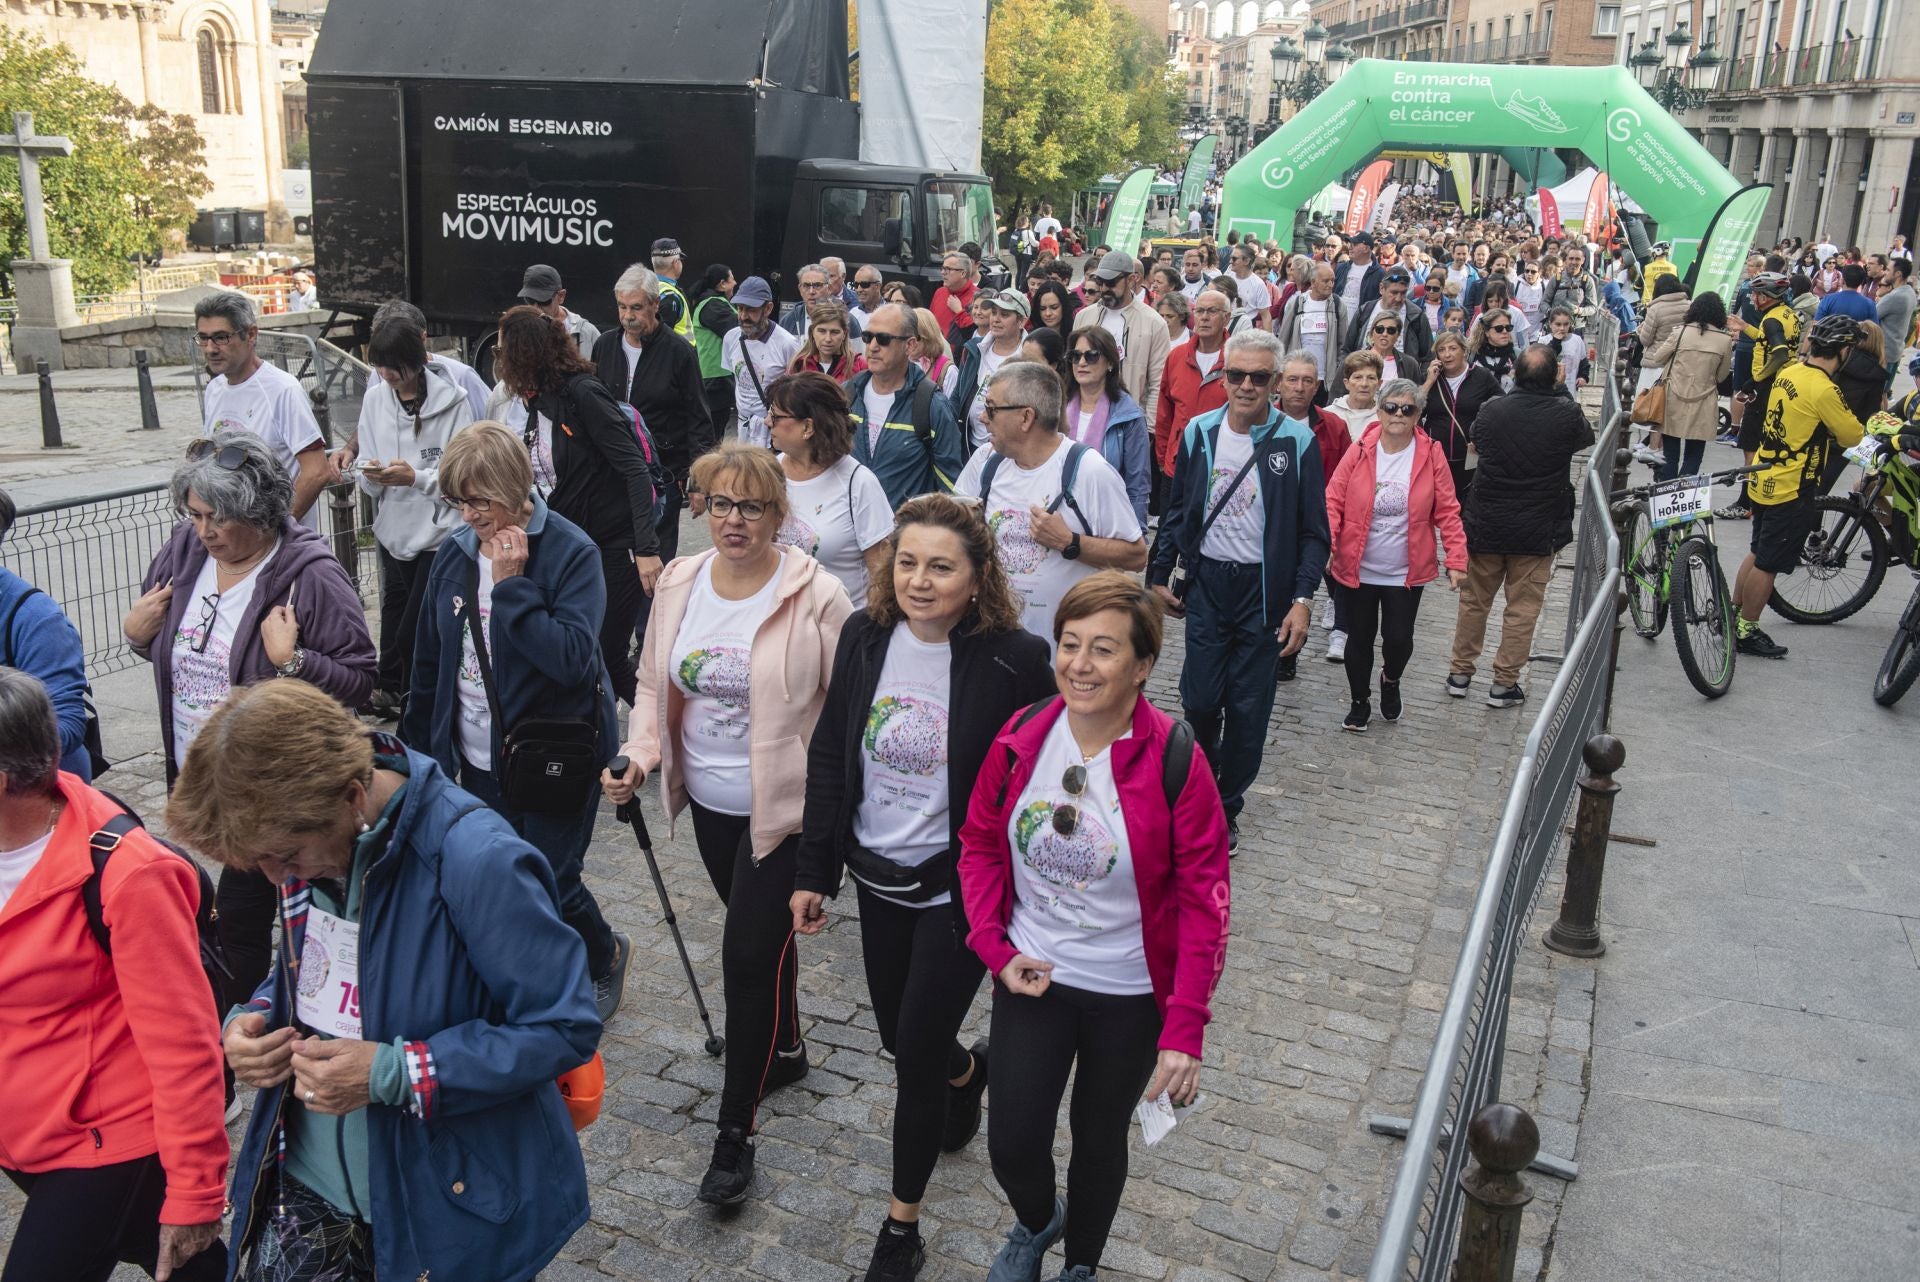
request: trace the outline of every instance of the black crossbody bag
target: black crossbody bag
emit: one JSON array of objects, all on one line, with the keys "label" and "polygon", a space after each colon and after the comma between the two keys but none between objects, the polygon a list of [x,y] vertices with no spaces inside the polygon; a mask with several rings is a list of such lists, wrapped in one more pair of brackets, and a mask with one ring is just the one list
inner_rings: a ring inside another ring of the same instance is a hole
[{"label": "black crossbody bag", "polygon": [[502,753],[493,770],[508,808],[535,813],[571,812],[581,808],[597,785],[601,764],[598,726],[580,718],[527,717],[507,727],[501,711],[477,604],[469,604],[463,612],[474,643],[478,667],[492,716],[502,727]]},{"label": "black crossbody bag", "polygon": [[[1258,456],[1257,446],[1253,448],[1247,460],[1231,479],[1228,485],[1204,520],[1194,550],[1196,558],[1200,555],[1206,535],[1224,509],[1226,504],[1251,469]],[[1190,587],[1190,578],[1183,560],[1178,561],[1169,577],[1169,589],[1177,599],[1184,601]]]}]

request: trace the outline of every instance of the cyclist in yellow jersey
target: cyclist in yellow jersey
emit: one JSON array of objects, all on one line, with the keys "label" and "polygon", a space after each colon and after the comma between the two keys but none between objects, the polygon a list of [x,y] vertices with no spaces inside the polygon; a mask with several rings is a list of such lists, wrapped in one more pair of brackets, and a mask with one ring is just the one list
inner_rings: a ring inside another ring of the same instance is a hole
[{"label": "cyclist in yellow jersey", "polygon": [[[1744,338],[1753,344],[1749,385],[1735,396],[1745,407],[1740,421],[1738,444],[1750,466],[1754,461],[1771,398],[1774,379],[1797,354],[1801,331],[1800,319],[1790,305],[1791,278],[1779,272],[1761,272],[1751,278],[1750,287],[1755,309],[1761,313],[1758,325],[1748,325],[1735,321],[1730,325],[1737,339]],[[1717,519],[1745,520],[1751,515],[1751,505],[1744,493],[1734,503],[1714,513]]]},{"label": "cyclist in yellow jersey", "polygon": [[1835,315],[1820,320],[1809,332],[1809,356],[1780,370],[1773,382],[1755,462],[1763,469],[1748,478],[1747,495],[1754,511],[1750,549],[1735,578],[1732,597],[1739,612],[1737,648],[1740,653],[1781,659],[1788,653],[1756,625],[1761,611],[1771,596],[1776,574],[1793,572],[1819,517],[1812,500],[1817,496],[1824,463],[1830,449],[1858,444],[1865,430],[1846,403],[1832,376],[1860,338],[1858,324],[1850,317]]},{"label": "cyclist in yellow jersey", "polygon": [[1677,269],[1670,259],[1671,248],[1668,242],[1662,241],[1651,245],[1649,261],[1642,267],[1642,307],[1649,305],[1653,299],[1655,286],[1663,276],[1678,276]]}]

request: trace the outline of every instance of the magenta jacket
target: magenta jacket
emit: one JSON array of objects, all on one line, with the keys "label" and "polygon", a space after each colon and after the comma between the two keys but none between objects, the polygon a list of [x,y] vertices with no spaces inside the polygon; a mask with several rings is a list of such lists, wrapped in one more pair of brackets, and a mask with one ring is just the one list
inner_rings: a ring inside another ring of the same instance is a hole
[{"label": "magenta jacket", "polygon": [[[1226,819],[1217,787],[1203,753],[1197,748],[1173,814],[1168,813],[1160,769],[1172,720],[1143,697],[1136,704],[1131,737],[1113,743],[1112,762],[1126,825],[1140,901],[1147,966],[1163,1022],[1159,1047],[1201,1058],[1210,999],[1223,971],[1230,920],[1230,893]],[[960,839],[959,877],[969,930],[968,943],[995,976],[1018,954],[1006,935],[1013,907],[1014,884],[1007,809],[1016,804],[1033,770],[1033,759],[1065,707],[1057,701],[1016,731],[1017,712],[996,738],[977,777]]]},{"label": "magenta jacket", "polygon": [[[1423,585],[1436,577],[1435,535],[1438,530],[1449,570],[1467,570],[1467,545],[1449,464],[1443,449],[1426,432],[1416,427],[1412,447],[1415,452],[1410,477],[1407,588]],[[1334,470],[1326,488],[1326,502],[1332,545],[1327,571],[1336,582],[1348,587],[1358,587],[1360,565],[1372,523],[1380,429],[1376,420]]]}]

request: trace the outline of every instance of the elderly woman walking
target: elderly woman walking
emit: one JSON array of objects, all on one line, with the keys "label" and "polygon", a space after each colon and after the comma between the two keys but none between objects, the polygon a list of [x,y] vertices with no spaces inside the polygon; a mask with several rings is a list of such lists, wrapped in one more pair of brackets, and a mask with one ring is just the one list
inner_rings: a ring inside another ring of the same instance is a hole
[{"label": "elderly woman walking", "polygon": [[[141,594],[123,620],[123,634],[134,652],[153,664],[166,776],[171,786],[196,735],[219,706],[238,688],[277,677],[299,677],[353,710],[365,704],[373,687],[377,659],[359,594],[324,538],[291,516],[292,481],[262,440],[250,432],[228,431],[193,443],[171,482],[172,503],[183,518],[146,571]],[[244,1001],[268,969],[274,898],[264,878],[225,868],[218,887],[219,930],[232,974],[227,997]]]},{"label": "elderly woman walking", "polygon": [[223,1048],[237,1077],[260,1090],[233,1172],[233,1242],[238,1282],[370,1282],[378,1278],[481,1278],[527,1282],[555,1256],[589,1214],[584,1166],[555,1078],[592,1058],[600,1031],[579,936],[559,916],[549,861],[427,757],[367,728],[304,682],[274,682],[235,693],[192,746],[166,818],[173,833],[230,867],[264,874],[278,887],[283,940],[274,972],[226,1023]]}]

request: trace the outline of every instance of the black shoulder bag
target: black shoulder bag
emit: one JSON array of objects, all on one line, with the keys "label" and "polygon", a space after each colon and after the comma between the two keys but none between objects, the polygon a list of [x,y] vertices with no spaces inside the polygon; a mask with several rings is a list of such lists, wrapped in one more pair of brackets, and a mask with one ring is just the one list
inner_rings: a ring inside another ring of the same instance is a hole
[{"label": "black shoulder bag", "polygon": [[580,809],[597,786],[601,763],[598,725],[584,719],[530,716],[511,726],[505,725],[476,604],[469,603],[462,612],[474,643],[476,659],[492,717],[502,726],[502,753],[493,770],[508,808],[533,813],[571,812]]},{"label": "black shoulder bag", "polygon": [[[1235,474],[1204,520],[1194,547],[1195,558],[1199,557],[1208,532],[1222,512],[1226,504],[1250,470],[1259,456],[1258,443],[1253,443],[1247,460]],[[1169,590],[1183,602],[1190,587],[1190,577],[1182,559],[1169,577]]]}]

